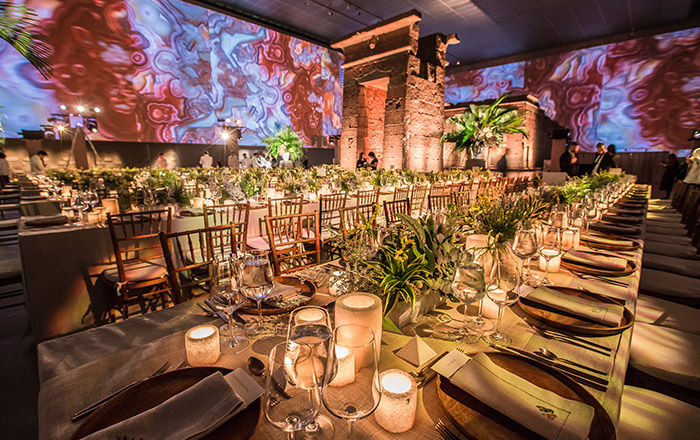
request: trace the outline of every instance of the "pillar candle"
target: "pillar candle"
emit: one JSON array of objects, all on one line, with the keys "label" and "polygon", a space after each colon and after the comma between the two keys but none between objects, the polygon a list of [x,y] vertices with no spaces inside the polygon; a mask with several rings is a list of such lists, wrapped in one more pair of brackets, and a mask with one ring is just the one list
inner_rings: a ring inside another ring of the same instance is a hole
[{"label": "pillar candle", "polygon": [[107,212],[108,213],[114,215],[119,214],[119,203],[117,198],[106,198],[101,200],[102,207],[105,209],[105,217]]},{"label": "pillar candle", "polygon": [[380,380],[382,395],[378,406],[374,414],[377,422],[380,426],[389,432],[394,433],[399,433],[407,431],[413,427],[415,421],[415,417],[417,401],[417,386],[415,381],[410,375],[403,371],[396,369],[390,369],[380,374]]},{"label": "pillar candle", "polygon": [[201,197],[194,197],[191,199],[192,207],[195,208],[199,208],[199,209],[203,208],[204,203],[204,199]]},{"label": "pillar candle", "polygon": [[355,378],[355,363],[352,351],[343,346],[337,345],[335,349],[337,364],[337,371],[333,380],[330,384],[330,386],[343,386],[354,382]]},{"label": "pillar candle", "polygon": [[[543,249],[542,252],[553,256],[549,261],[549,273],[554,273],[559,271],[561,261],[561,257],[558,253],[558,251],[552,250]],[[547,267],[547,260],[542,256],[540,256],[539,261],[539,268],[541,271],[545,271]]]},{"label": "pillar candle", "polygon": [[86,217],[87,223],[91,224],[95,224],[100,223],[100,213],[98,212],[87,212]]},{"label": "pillar candle", "polygon": [[185,336],[185,349],[188,363],[192,366],[197,366],[212,365],[219,359],[220,353],[220,340],[218,328],[212,325],[199,325],[188,330]]},{"label": "pillar candle", "polygon": [[[369,328],[374,332],[376,354],[378,361],[380,352],[382,329],[382,306],[381,299],[377,296],[366,293],[356,292],[339,297],[336,301],[335,310],[335,324],[337,328],[342,325],[351,324],[361,325]],[[357,368],[361,368],[369,364],[371,359],[369,354],[355,353],[355,362]]]},{"label": "pillar candle", "polygon": [[298,311],[295,316],[296,325],[306,324],[310,324],[325,323],[325,316],[323,312],[319,309],[315,308],[307,308]]}]

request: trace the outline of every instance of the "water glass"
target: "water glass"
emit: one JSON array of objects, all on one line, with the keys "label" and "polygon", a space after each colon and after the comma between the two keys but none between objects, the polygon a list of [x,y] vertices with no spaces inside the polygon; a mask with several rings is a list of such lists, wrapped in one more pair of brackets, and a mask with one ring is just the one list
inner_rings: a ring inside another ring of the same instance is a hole
[{"label": "water glass", "polygon": [[478,329],[480,325],[473,325],[477,323],[469,319],[468,306],[473,303],[480,301],[484,298],[485,292],[484,270],[481,265],[474,263],[465,263],[459,265],[456,270],[454,279],[451,286],[452,292],[464,305],[464,325],[459,338],[459,342],[470,344],[477,342],[480,339],[481,333],[471,333],[469,323],[472,322],[472,328]]},{"label": "water glass", "polygon": [[561,241],[561,232],[559,228],[550,226],[543,228],[541,242],[538,251],[540,255],[546,260],[545,272],[545,276],[541,283],[543,285],[550,285],[554,283],[549,280],[549,264],[552,259],[561,255],[562,254]]},{"label": "water glass", "polygon": [[262,301],[268,298],[274,285],[274,278],[272,269],[267,252],[245,254],[243,260],[241,278],[241,289],[246,297],[255,301],[258,312],[258,318],[256,323],[248,327],[247,331],[247,335],[253,338],[257,338],[274,335],[275,333],[275,326],[270,323],[264,322],[262,316]]}]

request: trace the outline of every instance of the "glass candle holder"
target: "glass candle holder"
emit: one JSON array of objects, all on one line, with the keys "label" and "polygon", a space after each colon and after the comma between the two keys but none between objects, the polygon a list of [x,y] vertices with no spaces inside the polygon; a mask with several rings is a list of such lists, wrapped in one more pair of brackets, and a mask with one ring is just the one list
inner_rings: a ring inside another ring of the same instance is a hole
[{"label": "glass candle holder", "polygon": [[204,366],[213,364],[220,358],[220,338],[218,328],[212,325],[199,325],[188,330],[185,336],[185,350],[188,363],[192,366]]},{"label": "glass candle holder", "polygon": [[407,431],[414,426],[417,402],[417,386],[415,381],[409,373],[396,369],[390,369],[380,374],[380,383],[382,390],[381,400],[374,414],[377,423],[384,429],[392,433],[399,433]]},{"label": "glass candle holder", "polygon": [[351,350],[344,346],[336,345],[335,350],[337,365],[337,371],[335,376],[329,385],[332,386],[344,386],[355,381],[355,365],[354,356]]}]

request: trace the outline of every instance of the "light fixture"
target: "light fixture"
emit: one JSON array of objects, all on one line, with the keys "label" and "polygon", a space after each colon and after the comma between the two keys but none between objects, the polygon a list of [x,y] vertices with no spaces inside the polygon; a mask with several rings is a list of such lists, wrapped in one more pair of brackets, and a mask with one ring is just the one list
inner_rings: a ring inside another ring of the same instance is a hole
[{"label": "light fixture", "polygon": [[60,124],[55,126],[57,127],[56,128],[59,133],[62,133],[64,131],[65,127],[64,125]]},{"label": "light fixture", "polygon": [[90,130],[94,133],[97,133],[98,129],[97,131],[97,128],[93,128]]},{"label": "light fixture", "polygon": [[94,110],[95,113],[100,113],[101,111],[102,110],[98,107],[95,107]]},{"label": "light fixture", "polygon": [[67,110],[67,106],[63,104],[61,104],[60,107],[61,110],[63,111]]},{"label": "light fixture", "polygon": [[370,49],[374,49],[376,46],[378,42],[378,38],[375,34],[370,40],[369,43],[369,47]]},{"label": "light fixture", "polygon": [[228,141],[230,137],[230,133],[228,131],[224,130],[223,130],[220,135],[221,139],[226,142]]},{"label": "light fixture", "polygon": [[82,105],[78,105],[76,108],[79,113],[82,113],[85,109],[86,108]]}]

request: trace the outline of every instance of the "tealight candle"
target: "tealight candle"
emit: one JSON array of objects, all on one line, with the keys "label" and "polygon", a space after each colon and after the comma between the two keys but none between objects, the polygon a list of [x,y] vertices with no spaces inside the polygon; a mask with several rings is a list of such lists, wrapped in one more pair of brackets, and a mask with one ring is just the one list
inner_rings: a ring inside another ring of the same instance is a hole
[{"label": "tealight candle", "polygon": [[185,336],[185,349],[188,363],[192,366],[212,365],[219,359],[220,353],[220,340],[218,328],[212,325],[199,325],[188,330]]},{"label": "tealight candle", "polygon": [[[554,273],[559,271],[561,261],[561,257],[557,250],[543,249],[541,252],[546,254],[551,257],[549,261],[549,273]],[[542,272],[547,270],[547,261],[544,256],[541,255],[539,259],[539,268]]]},{"label": "tealight candle", "polygon": [[335,349],[337,364],[337,371],[333,381],[328,385],[333,386],[343,386],[354,382],[355,378],[355,362],[353,354],[347,347],[336,345]]},{"label": "tealight candle", "polygon": [[48,198],[49,196],[49,192],[47,191],[40,191],[39,193],[40,197]]},{"label": "tealight candle", "polygon": [[567,249],[578,249],[580,244],[580,233],[578,228],[568,228],[562,231],[562,248]]},{"label": "tealight candle", "polygon": [[87,223],[91,224],[95,224],[100,223],[100,217],[101,217],[99,212],[88,212],[86,215]]},{"label": "tealight candle", "polygon": [[307,308],[298,311],[295,315],[296,325],[306,324],[313,324],[325,322],[325,316],[323,312],[319,309],[315,308]]},{"label": "tealight candle", "polygon": [[195,208],[199,208],[199,209],[203,208],[204,204],[204,199],[201,197],[194,197],[191,199],[192,207]]},{"label": "tealight candle", "polygon": [[374,414],[377,422],[380,426],[389,432],[394,433],[399,433],[407,431],[413,427],[415,421],[415,417],[417,402],[417,386],[415,380],[406,372],[396,369],[392,369],[381,373],[380,378],[381,389],[382,391],[380,402]]},{"label": "tealight candle", "polygon": [[114,215],[119,214],[120,210],[119,207],[119,203],[117,198],[106,198],[101,200],[101,204],[105,211],[105,217],[107,213]]},{"label": "tealight candle", "polygon": [[[366,293],[356,292],[339,297],[336,301],[335,312],[335,323],[336,327],[348,324],[354,324],[364,326],[369,328],[374,332],[376,355],[378,360],[380,353],[380,344],[382,332],[382,306],[381,299],[377,296]],[[354,355],[357,369],[369,365],[371,358],[371,353],[364,353],[356,351]]]}]

